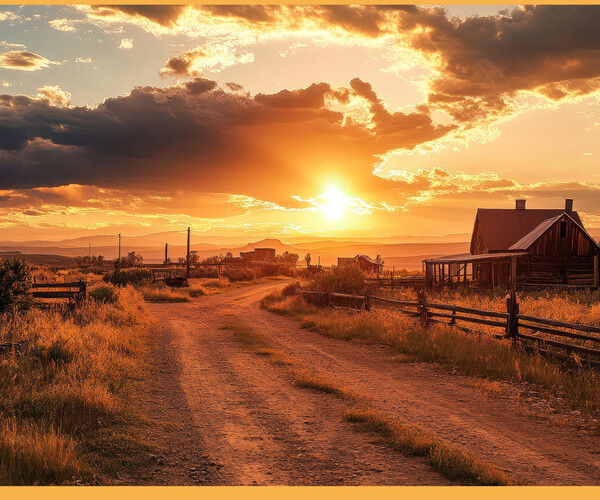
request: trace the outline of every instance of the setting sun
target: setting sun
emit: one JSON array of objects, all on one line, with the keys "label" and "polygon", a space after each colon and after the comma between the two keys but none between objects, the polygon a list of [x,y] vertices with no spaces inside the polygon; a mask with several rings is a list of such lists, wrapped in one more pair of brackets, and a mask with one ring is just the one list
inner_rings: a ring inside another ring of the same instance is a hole
[{"label": "setting sun", "polygon": [[346,211],[348,198],[336,187],[329,187],[320,198],[325,201],[320,208],[326,218],[331,221],[335,221],[340,219]]}]

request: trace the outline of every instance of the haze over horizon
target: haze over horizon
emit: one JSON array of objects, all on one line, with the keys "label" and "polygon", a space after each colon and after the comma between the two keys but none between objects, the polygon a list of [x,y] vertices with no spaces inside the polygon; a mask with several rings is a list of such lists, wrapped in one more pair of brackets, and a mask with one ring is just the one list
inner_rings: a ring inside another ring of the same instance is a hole
[{"label": "haze over horizon", "polygon": [[122,233],[134,237],[191,229],[198,241],[253,242],[269,236],[283,241],[336,239],[399,243],[403,239],[470,235],[477,208],[514,208],[514,198],[527,198],[527,208],[561,208],[570,197],[588,230],[600,228],[600,92],[600,6],[448,6],[444,7],[386,6],[98,6],[0,6],[0,241],[57,241]]}]

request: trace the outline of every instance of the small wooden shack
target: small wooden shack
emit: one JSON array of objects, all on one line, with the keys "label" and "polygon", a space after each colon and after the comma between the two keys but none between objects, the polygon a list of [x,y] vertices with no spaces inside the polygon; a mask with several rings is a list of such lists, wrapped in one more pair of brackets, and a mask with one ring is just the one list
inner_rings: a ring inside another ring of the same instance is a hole
[{"label": "small wooden shack", "polygon": [[564,209],[526,209],[526,200],[516,200],[515,209],[478,209],[474,226],[469,254],[452,255],[424,261],[426,283],[430,285],[472,281],[483,287],[549,286],[568,287],[598,287],[600,279],[598,265],[600,247],[593,237],[586,231],[577,213],[573,211],[573,200],[567,198]]}]

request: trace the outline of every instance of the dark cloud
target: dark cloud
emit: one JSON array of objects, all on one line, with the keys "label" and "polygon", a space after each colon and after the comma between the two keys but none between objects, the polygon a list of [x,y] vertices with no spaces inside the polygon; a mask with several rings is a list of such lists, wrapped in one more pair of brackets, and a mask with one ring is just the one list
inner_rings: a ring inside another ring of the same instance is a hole
[{"label": "dark cloud", "polygon": [[320,108],[324,106],[325,95],[331,93],[332,90],[329,84],[323,83],[313,84],[309,88],[295,90],[291,91],[287,90],[283,90],[275,94],[259,94],[254,97],[256,101],[269,107],[280,108]]},{"label": "dark cloud", "polygon": [[432,82],[429,102],[446,108],[460,121],[475,120],[481,116],[498,114],[507,108],[503,98],[525,90],[534,90],[556,100],[575,95],[583,95],[598,89],[599,83],[592,80],[600,77],[600,6],[581,6],[529,6],[517,8],[507,15],[472,17],[462,20],[451,20],[442,9],[422,9],[400,18],[399,30],[403,32],[420,26],[425,29],[410,37],[411,46],[425,53],[439,55],[441,62],[441,75]]},{"label": "dark cloud", "polygon": [[[110,187],[127,187],[172,189],[183,185],[209,192],[239,193],[271,200],[274,190],[279,201],[288,200],[293,193],[312,197],[324,178],[349,179],[365,191],[379,192],[392,190],[393,183],[374,176],[371,171],[381,155],[394,148],[409,148],[444,135],[450,128],[434,126],[427,115],[377,112],[374,124],[385,132],[379,136],[358,123],[344,123],[342,114],[324,107],[325,95],[332,92],[328,84],[314,84],[308,88],[252,97],[245,94],[225,92],[210,80],[198,79],[183,85],[164,89],[148,87],[135,88],[128,96],[108,99],[96,108],[52,106],[49,101],[21,96],[0,96],[0,184],[7,188],[28,188],[76,183]],[[373,106],[381,106],[375,95]]]},{"label": "dark cloud", "polygon": [[196,78],[195,80],[185,83],[185,87],[191,95],[197,95],[202,94],[211,90],[214,90],[217,86],[216,82],[214,81],[201,78]]},{"label": "dark cloud", "polygon": [[133,17],[140,17],[145,18],[158,24],[165,27],[169,27],[176,23],[186,6],[176,5],[121,5],[119,6],[90,6],[93,13],[98,16],[103,16],[107,17],[112,16],[118,11]]}]

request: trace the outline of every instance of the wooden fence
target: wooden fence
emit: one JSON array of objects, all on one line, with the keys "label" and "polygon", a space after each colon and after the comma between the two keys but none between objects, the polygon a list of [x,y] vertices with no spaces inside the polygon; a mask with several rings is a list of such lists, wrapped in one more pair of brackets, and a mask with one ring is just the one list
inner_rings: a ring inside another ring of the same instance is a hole
[{"label": "wooden fence", "polygon": [[367,278],[365,281],[366,285],[372,288],[384,288],[389,287],[392,291],[396,288],[411,286],[419,286],[425,284],[425,275],[417,275],[395,276],[390,275],[390,277]]},{"label": "wooden fence", "polygon": [[64,283],[34,283],[32,286],[32,294],[34,298],[45,299],[59,299],[64,298],[78,302],[85,299],[87,295],[87,283],[83,281],[78,282]]},{"label": "wooden fence", "polygon": [[594,357],[596,365],[600,359],[600,327],[563,322],[520,314],[516,295],[513,291],[506,298],[506,312],[491,311],[465,307],[452,304],[445,304],[427,301],[424,293],[420,290],[417,300],[400,300],[374,296],[368,293],[357,295],[301,290],[297,293],[303,295],[307,294],[318,298],[318,302],[324,305],[334,305],[368,311],[377,303],[393,307],[396,311],[419,320],[424,327],[434,324],[444,324],[458,327],[463,330],[473,332],[472,328],[465,327],[464,324],[484,325],[497,328],[498,332],[490,334],[497,338],[509,338],[515,343],[519,342],[525,345],[534,345],[542,351],[549,347],[563,350],[570,354],[575,353],[585,357],[590,364]]}]

